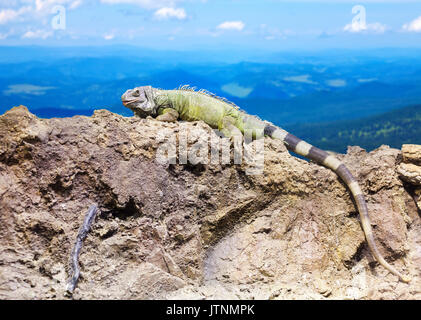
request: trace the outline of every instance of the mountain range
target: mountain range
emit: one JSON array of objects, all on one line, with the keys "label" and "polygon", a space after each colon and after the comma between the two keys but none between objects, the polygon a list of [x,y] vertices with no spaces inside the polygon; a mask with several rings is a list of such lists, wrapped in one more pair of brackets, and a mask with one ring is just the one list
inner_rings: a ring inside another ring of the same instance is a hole
[{"label": "mountain range", "polygon": [[[284,127],[316,144],[335,151],[343,151],[347,144],[363,145],[370,149],[385,143],[396,146],[404,142],[419,142],[419,131],[415,128],[419,122],[417,105],[421,105],[421,61],[415,53],[403,51],[368,52],[314,53],[283,53],[251,56],[233,55],[214,54],[195,52],[158,52],[130,47],[125,50],[117,47],[99,48],[38,48],[3,47],[0,51],[0,113],[20,104],[26,105],[34,113],[44,118],[70,116],[78,114],[90,115],[94,109],[104,108],[127,116],[131,115],[131,111],[123,107],[120,101],[121,94],[127,89],[142,85],[149,85],[170,90],[186,84],[207,90],[232,101],[246,111]],[[356,136],[344,130],[348,127],[364,132]],[[405,131],[412,111],[414,114],[411,123],[414,127]],[[386,130],[389,119],[398,130]],[[385,130],[387,134],[375,134],[375,128]],[[379,126],[371,127],[376,121]],[[335,132],[343,132],[340,137]]]}]

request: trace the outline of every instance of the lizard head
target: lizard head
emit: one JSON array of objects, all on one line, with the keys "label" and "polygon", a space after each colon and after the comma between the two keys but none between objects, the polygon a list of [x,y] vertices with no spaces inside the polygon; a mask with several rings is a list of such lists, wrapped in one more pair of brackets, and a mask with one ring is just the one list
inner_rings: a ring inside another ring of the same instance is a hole
[{"label": "lizard head", "polygon": [[153,99],[153,88],[150,86],[143,86],[128,90],[122,95],[121,99],[124,106],[130,109],[137,115],[142,117],[151,116],[155,116],[157,112],[157,107]]}]

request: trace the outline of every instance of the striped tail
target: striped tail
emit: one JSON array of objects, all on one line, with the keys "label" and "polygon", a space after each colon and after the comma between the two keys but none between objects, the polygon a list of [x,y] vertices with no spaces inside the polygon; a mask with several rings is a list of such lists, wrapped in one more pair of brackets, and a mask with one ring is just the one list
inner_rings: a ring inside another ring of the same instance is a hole
[{"label": "striped tail", "polygon": [[317,163],[332,169],[346,184],[350,190],[354,198],[357,205],[363,230],[370,249],[373,255],[379,263],[393,274],[399,277],[401,281],[408,283],[411,280],[407,277],[402,275],[382,257],[375,243],[369,217],[367,205],[363,194],[357,181],[343,163],[334,157],[326,152],[307,143],[284,130],[271,125],[265,125],[264,134],[273,138],[284,142],[288,149]]}]

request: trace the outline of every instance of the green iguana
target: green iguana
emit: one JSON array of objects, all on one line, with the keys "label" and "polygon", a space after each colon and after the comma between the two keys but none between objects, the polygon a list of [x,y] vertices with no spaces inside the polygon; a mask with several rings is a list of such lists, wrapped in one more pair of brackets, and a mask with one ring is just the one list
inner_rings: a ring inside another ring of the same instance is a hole
[{"label": "green iguana", "polygon": [[344,181],[350,190],[357,205],[363,230],[371,252],[379,263],[404,282],[410,282],[409,278],[401,274],[382,257],[375,243],[371,227],[366,201],[357,181],[343,163],[330,154],[307,143],[284,130],[258,118],[247,114],[232,103],[216,96],[204,90],[196,91],[186,86],[181,87],[175,90],[163,90],[154,88],[150,86],[143,86],[126,91],[122,96],[122,103],[140,117],[152,116],[161,121],[172,122],[178,119],[186,121],[203,121],[213,128],[218,129],[227,137],[244,134],[245,130],[252,130],[263,133],[252,137],[257,139],[266,136],[282,141],[288,149],[331,169]]}]

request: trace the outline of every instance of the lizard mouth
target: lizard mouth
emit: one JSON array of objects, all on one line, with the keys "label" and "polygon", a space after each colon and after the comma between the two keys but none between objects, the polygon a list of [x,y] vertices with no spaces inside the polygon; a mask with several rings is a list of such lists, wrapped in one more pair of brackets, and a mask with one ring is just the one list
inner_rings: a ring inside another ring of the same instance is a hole
[{"label": "lizard mouth", "polygon": [[123,105],[127,106],[127,105],[137,102],[139,102],[139,99],[131,99],[127,100],[122,100]]}]

